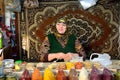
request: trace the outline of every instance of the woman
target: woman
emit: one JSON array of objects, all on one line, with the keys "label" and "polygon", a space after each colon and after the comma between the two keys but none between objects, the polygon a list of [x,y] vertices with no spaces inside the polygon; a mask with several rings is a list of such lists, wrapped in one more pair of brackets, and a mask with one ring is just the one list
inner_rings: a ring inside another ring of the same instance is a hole
[{"label": "woman", "polygon": [[55,31],[54,29],[53,33],[47,35],[45,39],[41,45],[41,56],[44,56],[42,57],[41,57],[41,61],[53,61],[57,59],[59,61],[70,61],[68,60],[72,59],[72,57],[79,56],[83,56],[84,60],[86,57],[86,55],[84,50],[82,46],[79,42],[79,41],[74,35],[69,33],[68,31],[67,22],[65,18],[59,18],[56,22],[55,27]]}]

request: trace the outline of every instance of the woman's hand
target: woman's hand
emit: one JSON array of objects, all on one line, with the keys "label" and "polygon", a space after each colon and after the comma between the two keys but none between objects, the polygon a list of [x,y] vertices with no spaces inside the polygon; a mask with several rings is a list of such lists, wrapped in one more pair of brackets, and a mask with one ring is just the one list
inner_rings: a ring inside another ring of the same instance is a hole
[{"label": "woman's hand", "polygon": [[48,57],[48,61],[50,61],[56,58],[59,59],[64,59],[65,55],[64,53],[60,52],[59,53],[49,54]]},{"label": "woman's hand", "polygon": [[64,52],[60,52],[56,54],[56,58],[59,59],[64,59],[64,58],[66,54],[62,53]]},{"label": "woman's hand", "polygon": [[77,53],[73,53],[69,52],[70,53],[65,54],[61,52],[57,53],[51,54],[48,55],[48,61],[50,61],[56,58],[59,59],[64,59],[64,61],[68,61],[72,59],[72,57],[79,56]]},{"label": "woman's hand", "polygon": [[56,55],[54,54],[48,54],[48,61],[50,61],[56,58]]},{"label": "woman's hand", "polygon": [[70,53],[65,54],[64,61],[68,61],[72,59],[72,57],[79,56],[77,53],[72,53],[68,52]]}]

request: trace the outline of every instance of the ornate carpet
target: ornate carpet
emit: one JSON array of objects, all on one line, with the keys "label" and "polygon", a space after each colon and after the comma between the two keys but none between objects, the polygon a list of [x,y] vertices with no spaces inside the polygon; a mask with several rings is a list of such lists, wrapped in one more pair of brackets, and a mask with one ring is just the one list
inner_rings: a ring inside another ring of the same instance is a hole
[{"label": "ornate carpet", "polygon": [[74,34],[78,37],[81,43],[84,47],[86,51],[88,60],[92,52],[93,53],[106,53],[110,54],[111,58],[114,59],[120,59],[119,33],[119,27],[118,25],[119,21],[118,12],[116,8],[115,7],[117,6],[113,6],[110,8],[111,5],[109,5],[99,4],[86,10],[83,10],[80,4],[76,1],[68,1],[66,2],[41,2],[39,8],[29,9],[24,9],[24,11],[19,14],[19,20],[20,26],[19,30],[20,36],[19,38],[21,42],[20,48],[21,56],[20,54],[21,59],[25,60],[36,61],[37,56],[40,55],[41,55],[39,47],[44,39],[45,35],[49,34],[51,31],[52,33],[51,28],[53,27],[54,21],[58,18],[56,17],[62,16],[67,18],[69,25],[69,31]]}]

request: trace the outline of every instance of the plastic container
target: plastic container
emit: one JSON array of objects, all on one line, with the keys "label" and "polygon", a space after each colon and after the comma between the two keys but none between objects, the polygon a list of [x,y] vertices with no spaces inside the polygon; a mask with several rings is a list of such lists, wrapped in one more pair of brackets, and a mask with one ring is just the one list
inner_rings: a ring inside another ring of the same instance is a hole
[{"label": "plastic container", "polygon": [[4,70],[3,61],[0,61],[0,76],[3,76],[4,74]]},{"label": "plastic container", "polygon": [[5,59],[3,60],[4,64],[4,67],[7,68],[13,68],[14,66],[14,59]]}]

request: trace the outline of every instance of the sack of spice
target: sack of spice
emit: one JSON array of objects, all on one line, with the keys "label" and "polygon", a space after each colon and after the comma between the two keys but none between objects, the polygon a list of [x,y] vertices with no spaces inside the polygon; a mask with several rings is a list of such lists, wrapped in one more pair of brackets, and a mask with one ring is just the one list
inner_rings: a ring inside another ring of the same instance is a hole
[{"label": "sack of spice", "polygon": [[44,73],[43,80],[56,80],[55,76],[52,70],[50,69],[52,68],[46,68],[44,71]]},{"label": "sack of spice", "polygon": [[35,68],[32,74],[32,80],[43,80],[43,78],[40,72],[37,68]]},{"label": "sack of spice", "polygon": [[31,80],[31,78],[28,70],[26,68],[23,73],[22,74],[22,75],[19,80]]},{"label": "sack of spice", "polygon": [[86,68],[82,67],[82,68],[79,74],[79,80],[89,80],[89,74]]},{"label": "sack of spice", "polygon": [[[109,69],[105,68],[103,70],[103,80],[114,80],[114,77],[112,73]],[[118,78],[118,80],[119,80],[119,79]]]},{"label": "sack of spice", "polygon": [[70,69],[68,77],[68,80],[78,80],[78,75],[76,69]]},{"label": "sack of spice", "polygon": [[99,70],[95,67],[93,66],[91,71],[90,74],[90,80],[102,80],[102,73],[99,71],[101,70]]},{"label": "sack of spice", "polygon": [[56,75],[56,80],[67,80],[67,77],[64,71],[62,70],[64,69],[59,69]]}]

